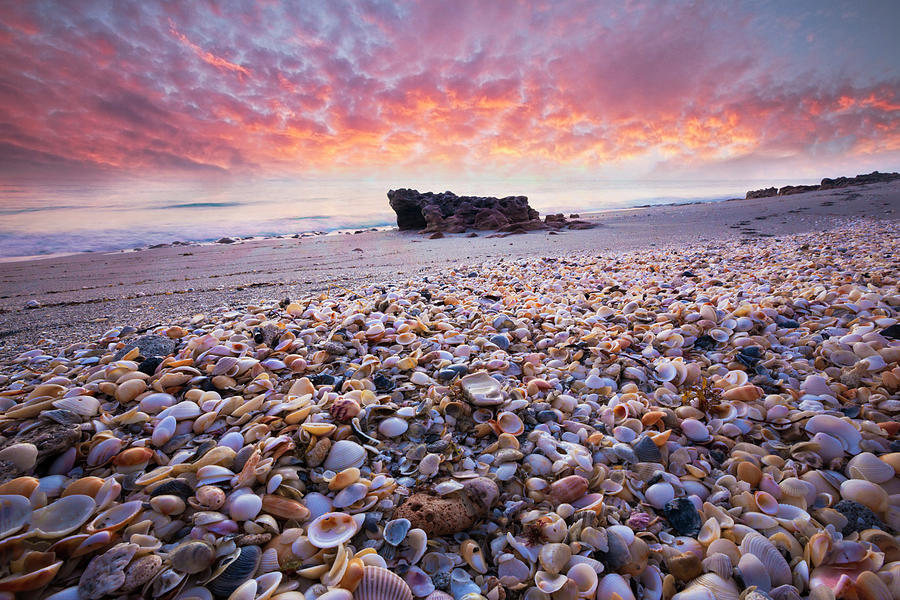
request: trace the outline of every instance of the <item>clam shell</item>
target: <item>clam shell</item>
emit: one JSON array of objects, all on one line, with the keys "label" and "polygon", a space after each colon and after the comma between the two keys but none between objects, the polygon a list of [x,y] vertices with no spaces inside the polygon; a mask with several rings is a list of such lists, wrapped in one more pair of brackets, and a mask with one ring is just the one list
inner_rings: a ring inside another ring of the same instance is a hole
[{"label": "clam shell", "polygon": [[862,439],[861,434],[851,422],[842,419],[831,415],[823,414],[817,414],[808,420],[805,426],[806,431],[812,434],[823,432],[840,440],[845,451],[854,455],[860,452],[859,444]]},{"label": "clam shell", "polygon": [[16,443],[0,450],[0,461],[12,462],[19,471],[29,471],[35,466],[38,455],[38,451],[37,447],[29,443]]},{"label": "clam shell", "polygon": [[402,518],[392,520],[385,524],[383,535],[384,541],[393,546],[398,546],[405,538],[411,527],[411,523],[408,519]]},{"label": "clam shell", "polygon": [[742,555],[737,567],[739,570],[745,587],[754,586],[763,591],[768,592],[771,588],[771,580],[765,565],[753,554],[748,553]]},{"label": "clam shell", "polygon": [[230,504],[229,515],[236,521],[244,521],[253,519],[262,511],[263,501],[261,497],[251,493],[243,494],[232,500]]},{"label": "clam shell", "polygon": [[365,462],[366,454],[366,450],[359,444],[350,440],[339,440],[333,444],[323,464],[324,468],[332,471],[339,472],[352,467],[359,467]]},{"label": "clam shell", "polygon": [[207,584],[208,589],[216,596],[228,597],[245,582],[251,578],[258,568],[262,553],[260,548],[256,546],[245,546],[239,549],[239,554],[230,562],[226,568]]},{"label": "clam shell", "polygon": [[524,424],[520,418],[515,413],[507,411],[503,411],[498,414],[496,420],[497,427],[500,432],[517,436],[524,432]]},{"label": "clam shell", "polygon": [[770,541],[763,536],[755,532],[746,534],[741,542],[740,547],[741,553],[749,553],[754,555],[764,566],[769,575],[773,587],[790,584],[792,579],[790,567],[784,558]]},{"label": "clam shell", "polygon": [[623,600],[635,600],[635,597],[627,580],[620,575],[613,573],[605,575],[598,583],[596,600],[612,600],[617,597]]},{"label": "clam shell", "polygon": [[873,483],[884,483],[892,479],[895,475],[894,467],[869,452],[863,452],[851,458],[847,465],[847,471],[850,477],[854,479],[863,479]]},{"label": "clam shell", "polygon": [[204,541],[195,540],[181,543],[169,553],[169,560],[175,569],[179,571],[191,574],[201,573],[214,563],[216,556],[215,549],[208,543]]},{"label": "clam shell", "polygon": [[0,495],[0,539],[1,539],[19,530],[30,522],[32,517],[32,506],[28,499],[23,496],[15,495]]},{"label": "clam shell", "polygon": [[359,528],[359,524],[355,518],[349,514],[338,512],[331,512],[320,516],[310,523],[307,532],[309,542],[317,548],[332,548],[344,543],[354,536]]},{"label": "clam shell", "polygon": [[100,531],[115,531],[123,527],[132,521],[139,515],[143,508],[142,502],[138,501],[133,501],[117,505],[105,511],[96,517],[87,527],[87,532],[94,533]]},{"label": "clam shell", "polygon": [[840,487],[841,497],[846,500],[851,500],[857,502],[866,506],[877,513],[887,510],[889,499],[888,495],[883,486],[869,481],[857,479],[850,479],[842,483]]},{"label": "clam shell", "polygon": [[672,597],[672,600],[697,600],[701,599],[718,600],[740,600],[740,591],[732,579],[726,579],[712,573],[706,573],[696,578],[682,591]]},{"label": "clam shell", "polygon": [[398,575],[387,569],[374,566],[366,566],[359,584],[353,594],[354,600],[413,600],[413,594],[407,583]]},{"label": "clam shell", "polygon": [[88,519],[93,512],[96,506],[94,499],[88,496],[76,494],[62,497],[51,504],[32,513],[30,529],[34,531],[38,537],[47,538],[56,538],[65,536],[81,527]]}]

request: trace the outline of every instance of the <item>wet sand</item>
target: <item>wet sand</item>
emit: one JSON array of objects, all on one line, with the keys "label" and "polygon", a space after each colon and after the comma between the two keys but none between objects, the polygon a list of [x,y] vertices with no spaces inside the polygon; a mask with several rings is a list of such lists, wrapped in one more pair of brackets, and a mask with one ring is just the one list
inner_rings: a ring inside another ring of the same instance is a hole
[{"label": "wet sand", "polygon": [[[596,229],[561,232],[558,236],[543,232],[492,238],[489,232],[480,232],[477,239],[454,234],[435,241],[411,232],[385,231],[349,235],[253,240],[230,245],[215,244],[170,247],[134,252],[83,254],[0,264],[0,360],[37,346],[50,349],[95,336],[123,324],[141,328],[186,321],[193,315],[225,305],[240,305],[317,293],[341,294],[348,290],[360,293],[368,286],[420,280],[432,273],[467,272],[467,266],[492,261],[530,256],[559,256],[574,253],[594,253],[604,257],[646,247],[677,247],[739,239],[777,238],[791,234],[820,231],[838,240],[849,217],[896,221],[900,212],[900,183],[893,182],[772,198],[626,209],[581,216],[597,223]],[[38,301],[40,308],[26,309],[28,301]]]}]

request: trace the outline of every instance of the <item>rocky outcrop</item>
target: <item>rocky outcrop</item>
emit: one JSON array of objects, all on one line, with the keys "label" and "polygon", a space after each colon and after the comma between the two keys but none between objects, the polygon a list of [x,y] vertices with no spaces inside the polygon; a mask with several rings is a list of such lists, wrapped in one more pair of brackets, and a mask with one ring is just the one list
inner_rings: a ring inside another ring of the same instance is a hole
[{"label": "rocky outcrop", "polygon": [[569,220],[558,214],[542,223],[538,211],[531,208],[526,196],[508,196],[503,198],[470,196],[458,196],[449,191],[441,193],[425,192],[409,189],[398,189],[388,191],[389,204],[397,216],[397,224],[400,230],[418,230],[422,233],[463,233],[470,229],[481,230],[492,230],[504,233],[518,233],[542,229],[558,229],[563,228],[582,229],[592,226],[587,221]]},{"label": "rocky outcrop", "polygon": [[770,187],[757,190],[748,191],[746,194],[746,199],[752,199],[770,197],[776,196],[778,193],[778,188],[774,187]]},{"label": "rocky outcrop", "polygon": [[888,182],[900,179],[900,173],[895,172],[887,173],[881,173],[876,170],[871,173],[858,175],[854,177],[841,177],[834,179],[824,178],[820,185],[809,185],[785,186],[779,189],[772,187],[746,192],[746,199],[750,199],[790,195],[812,191],[836,189],[859,185]]}]

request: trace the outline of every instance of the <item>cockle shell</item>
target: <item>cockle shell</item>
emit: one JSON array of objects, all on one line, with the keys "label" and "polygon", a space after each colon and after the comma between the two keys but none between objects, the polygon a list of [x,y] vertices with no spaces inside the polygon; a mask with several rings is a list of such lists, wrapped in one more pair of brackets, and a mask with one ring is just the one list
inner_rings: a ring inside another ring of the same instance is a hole
[{"label": "cockle shell", "polygon": [[391,417],[383,420],[378,426],[378,431],[386,437],[393,438],[401,435],[406,432],[409,426],[407,420],[397,417]]},{"label": "cockle shell", "polygon": [[706,573],[699,576],[690,583],[685,589],[672,597],[672,600],[740,600],[740,590],[733,580],[723,578],[713,573]]},{"label": "cockle shell", "polygon": [[332,444],[331,448],[323,464],[324,468],[332,471],[339,472],[352,467],[360,467],[366,459],[366,450],[360,445],[350,440],[340,440]]},{"label": "cockle shell", "polygon": [[832,436],[840,440],[842,445],[847,452],[854,455],[860,452],[859,444],[862,438],[860,432],[854,427],[852,423],[831,415],[823,414],[817,414],[808,420],[805,427],[806,431],[812,434],[821,432]]},{"label": "cockle shell", "polygon": [[847,465],[847,471],[851,478],[856,479],[863,479],[873,483],[885,483],[895,476],[894,468],[886,462],[880,459],[870,452],[863,452],[851,458]]},{"label": "cockle shell", "polygon": [[596,600],[614,600],[618,598],[622,600],[635,600],[635,597],[627,580],[620,575],[613,573],[605,576],[598,582]]},{"label": "cockle shell", "polygon": [[344,543],[354,536],[359,528],[359,524],[355,518],[347,513],[333,512],[324,514],[310,523],[307,531],[307,535],[311,544],[319,548],[332,548]]},{"label": "cockle shell", "polygon": [[763,591],[767,592],[772,589],[770,576],[764,564],[753,554],[747,553],[742,555],[737,567],[739,570],[745,587],[754,586]]},{"label": "cockle shell", "polygon": [[372,566],[366,566],[359,584],[354,592],[354,600],[413,600],[412,592],[406,582],[398,575],[388,569]]},{"label": "cockle shell", "polygon": [[207,584],[208,589],[217,596],[228,597],[245,582],[250,579],[257,570],[262,554],[261,549],[256,546],[245,546],[240,548],[236,556],[232,558],[221,572]]},{"label": "cockle shell", "polygon": [[740,545],[740,552],[753,554],[764,566],[769,575],[773,587],[792,583],[792,576],[790,567],[784,558],[768,539],[756,532],[752,532],[745,535]]}]

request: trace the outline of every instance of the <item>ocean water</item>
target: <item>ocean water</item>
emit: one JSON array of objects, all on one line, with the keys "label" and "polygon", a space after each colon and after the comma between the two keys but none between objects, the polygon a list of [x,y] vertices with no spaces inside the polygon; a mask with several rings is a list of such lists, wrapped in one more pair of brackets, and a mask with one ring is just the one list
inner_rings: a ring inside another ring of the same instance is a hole
[{"label": "ocean water", "polygon": [[458,195],[525,195],[540,214],[595,211],[651,204],[722,200],[743,196],[747,190],[774,184],[760,181],[704,181],[646,182],[549,180],[441,181],[384,181],[370,180],[314,181],[271,179],[266,180],[209,182],[123,181],[115,183],[91,183],[15,185],[0,183],[0,257],[5,258],[65,253],[115,251],[177,241],[208,242],[224,237],[270,236],[396,226],[395,217],[385,196],[389,189],[403,187],[435,191],[451,190]]}]

